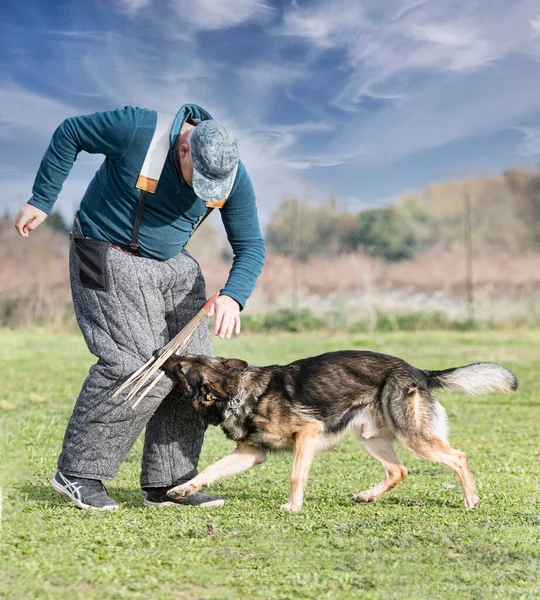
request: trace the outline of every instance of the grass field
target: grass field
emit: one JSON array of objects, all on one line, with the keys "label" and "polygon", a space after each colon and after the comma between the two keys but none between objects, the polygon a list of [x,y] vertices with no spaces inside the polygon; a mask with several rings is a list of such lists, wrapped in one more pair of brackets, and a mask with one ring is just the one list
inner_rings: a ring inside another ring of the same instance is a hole
[{"label": "grass field", "polygon": [[[1,467],[3,503],[0,573],[0,598],[191,598],[195,599],[274,598],[348,599],[353,598],[540,598],[540,351],[540,331],[358,335],[354,336],[306,335],[244,336],[214,345],[216,354],[241,357],[254,364],[283,363],[304,356],[341,348],[370,349],[395,354],[422,368],[444,368],[481,360],[498,361],[512,369],[520,380],[520,391],[514,396],[493,395],[470,399],[461,394],[439,394],[450,418],[452,445],[468,454],[481,500],[479,510],[465,510],[456,474],[397,450],[409,470],[409,479],[375,504],[358,505],[350,497],[380,480],[383,470],[348,437],[337,447],[318,456],[311,473],[302,513],[281,513],[278,506],[287,499],[290,455],[276,455],[251,471],[215,485],[210,491],[227,499],[223,509],[172,508],[160,510],[144,509],[138,483],[141,441],[136,444],[108,491],[122,506],[113,514],[78,511],[49,487],[65,426],[76,396],[92,359],[79,335],[60,333],[1,331],[0,336],[0,382]],[[200,464],[204,466],[234,447],[217,428],[209,429]]]}]

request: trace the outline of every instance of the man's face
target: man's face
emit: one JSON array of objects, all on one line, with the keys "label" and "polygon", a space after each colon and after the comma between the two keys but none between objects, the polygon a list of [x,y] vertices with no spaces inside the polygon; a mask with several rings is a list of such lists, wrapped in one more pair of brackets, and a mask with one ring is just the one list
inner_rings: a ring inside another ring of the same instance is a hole
[{"label": "man's face", "polygon": [[178,159],[181,170],[182,178],[193,188],[193,168],[194,168],[188,144],[187,143],[183,143],[179,145],[178,152]]}]

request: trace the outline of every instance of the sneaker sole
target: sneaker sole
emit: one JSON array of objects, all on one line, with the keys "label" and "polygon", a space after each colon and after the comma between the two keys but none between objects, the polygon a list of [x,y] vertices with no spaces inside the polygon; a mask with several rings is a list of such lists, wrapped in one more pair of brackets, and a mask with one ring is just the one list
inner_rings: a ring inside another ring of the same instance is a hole
[{"label": "sneaker sole", "polygon": [[85,510],[108,511],[114,510],[118,509],[118,505],[112,505],[104,507],[97,507],[83,503],[76,498],[72,495],[60,484],[53,478],[50,482],[54,490],[68,498],[78,508]]},{"label": "sneaker sole", "polygon": [[221,499],[208,502],[201,504],[195,506],[186,504],[182,504],[174,502],[166,502],[156,503],[145,499],[143,504],[148,507],[157,508],[171,507],[172,506],[177,507],[200,508],[218,508],[224,505],[225,500]]}]

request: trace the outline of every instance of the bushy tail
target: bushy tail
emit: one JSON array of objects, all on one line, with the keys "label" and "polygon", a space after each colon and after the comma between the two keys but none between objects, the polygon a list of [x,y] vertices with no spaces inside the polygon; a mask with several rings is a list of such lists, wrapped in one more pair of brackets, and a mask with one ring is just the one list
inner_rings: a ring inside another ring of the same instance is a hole
[{"label": "bushy tail", "polygon": [[428,380],[428,385],[430,389],[437,388],[449,391],[461,390],[470,395],[477,395],[490,392],[512,392],[516,390],[518,386],[518,380],[511,371],[500,365],[492,363],[477,363],[469,365],[450,369],[436,371],[423,371]]}]

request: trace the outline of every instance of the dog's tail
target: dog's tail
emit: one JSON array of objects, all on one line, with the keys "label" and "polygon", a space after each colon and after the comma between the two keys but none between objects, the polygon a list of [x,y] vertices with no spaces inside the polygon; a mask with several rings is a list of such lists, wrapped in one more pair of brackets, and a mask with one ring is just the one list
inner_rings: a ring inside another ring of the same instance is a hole
[{"label": "dog's tail", "polygon": [[429,389],[441,389],[449,391],[461,390],[470,395],[477,395],[490,392],[512,392],[516,390],[518,386],[518,381],[514,374],[503,366],[492,363],[476,363],[470,365],[438,371],[423,371],[427,378]]}]

